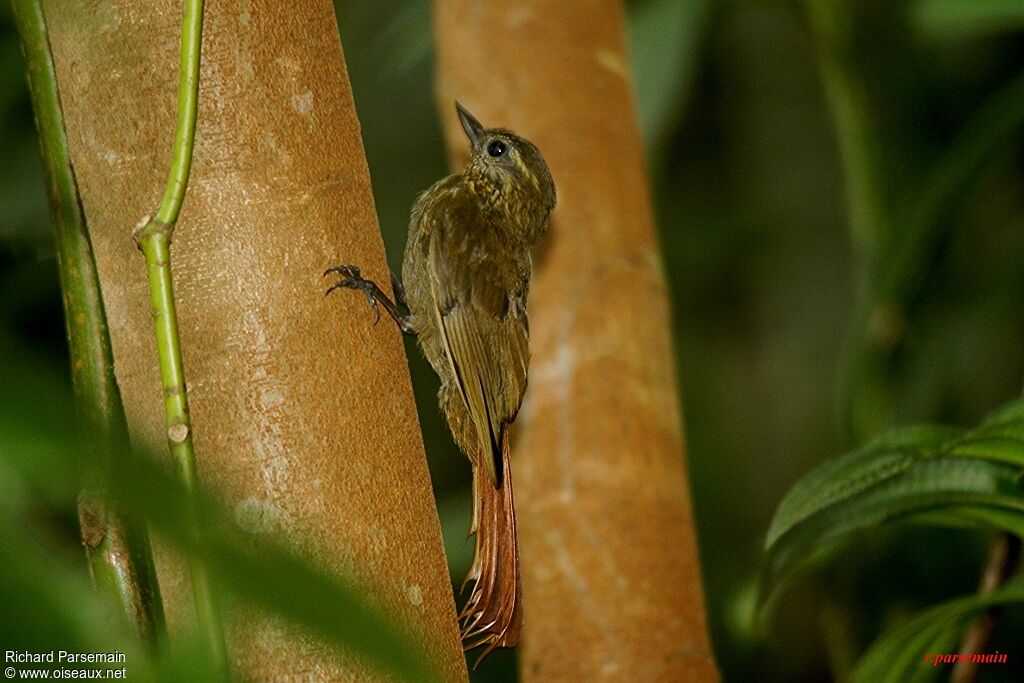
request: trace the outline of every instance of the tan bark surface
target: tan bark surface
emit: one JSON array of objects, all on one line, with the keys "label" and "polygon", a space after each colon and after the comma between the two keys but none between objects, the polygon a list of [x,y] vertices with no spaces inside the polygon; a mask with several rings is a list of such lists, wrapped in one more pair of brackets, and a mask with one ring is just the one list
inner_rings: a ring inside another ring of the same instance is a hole
[{"label": "tan bark surface", "polygon": [[[220,491],[256,544],[264,534],[279,534],[323,569],[348,572],[377,588],[379,600],[423,634],[451,680],[466,680],[448,575],[402,344],[393,325],[374,325],[365,300],[356,295],[325,298],[322,270],[341,261],[361,264],[369,277],[388,282],[366,165],[332,5],[328,0],[223,0],[207,3],[197,140],[192,181],[171,251],[200,478]],[[45,4],[74,164],[90,228],[111,329],[116,366],[134,439],[164,449],[162,401],[143,259],[130,236],[133,226],[159,203],[170,158],[174,122],[181,4],[175,0],[115,0],[76,2],[49,0]],[[238,609],[230,615],[229,645],[235,664],[250,678],[375,680],[354,661],[327,656],[322,647],[281,623]],[[172,631],[180,630],[192,616],[187,576],[165,550],[157,558]]]},{"label": "tan bark surface", "polygon": [[518,440],[512,458],[521,533],[525,610],[522,678],[526,681],[714,681],[718,679],[707,636],[696,541],[687,482],[666,288],[655,235],[641,144],[633,105],[620,2],[520,0],[501,3],[438,0],[435,4],[440,108],[458,166],[464,159],[464,140],[452,108],[456,97],[486,125],[509,127],[534,141],[548,160],[558,189],[559,203],[545,250],[537,256],[529,306],[532,360],[526,402],[517,424]]}]

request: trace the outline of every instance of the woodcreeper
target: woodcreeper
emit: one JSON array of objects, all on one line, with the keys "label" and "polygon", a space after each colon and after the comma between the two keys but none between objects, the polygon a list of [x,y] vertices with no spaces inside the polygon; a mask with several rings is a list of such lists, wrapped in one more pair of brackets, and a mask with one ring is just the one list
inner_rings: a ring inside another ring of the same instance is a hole
[{"label": "woodcreeper", "polygon": [[395,302],[351,264],[328,269],[341,277],[328,291],[346,287],[363,291],[378,317],[380,303],[404,333],[416,335],[420,348],[441,380],[439,403],[455,441],[472,463],[474,506],[470,532],[476,534],[474,561],[462,587],[472,582],[472,591],[459,616],[464,646],[468,650],[484,646],[477,663],[496,647],[511,647],[518,643],[522,621],[520,568],[509,457],[509,427],[516,417],[526,389],[529,359],[527,299],[531,275],[531,249],[545,233],[556,202],[555,187],[547,165],[535,145],[506,129],[485,129],[467,110],[456,102],[457,114],[470,144],[470,159],[464,170],[440,180],[418,198],[412,208],[401,281],[391,275]]}]

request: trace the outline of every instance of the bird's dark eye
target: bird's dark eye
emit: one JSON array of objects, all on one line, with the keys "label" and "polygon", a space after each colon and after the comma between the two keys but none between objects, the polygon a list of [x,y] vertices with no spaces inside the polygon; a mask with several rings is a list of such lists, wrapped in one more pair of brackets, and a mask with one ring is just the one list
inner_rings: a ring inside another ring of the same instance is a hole
[{"label": "bird's dark eye", "polygon": [[507,151],[507,145],[503,142],[499,140],[494,140],[488,145],[487,150],[488,154],[492,157],[500,157]]}]

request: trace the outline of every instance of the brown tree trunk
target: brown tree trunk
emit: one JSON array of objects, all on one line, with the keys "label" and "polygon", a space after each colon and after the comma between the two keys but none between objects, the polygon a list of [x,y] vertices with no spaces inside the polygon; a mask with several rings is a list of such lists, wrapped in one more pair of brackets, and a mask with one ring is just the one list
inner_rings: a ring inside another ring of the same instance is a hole
[{"label": "brown tree trunk", "polygon": [[536,142],[553,171],[559,198],[549,241],[538,257],[530,301],[532,363],[526,401],[518,422],[518,442],[512,457],[521,531],[525,610],[522,678],[526,681],[717,681],[706,628],[697,549],[687,482],[665,283],[653,225],[641,143],[634,110],[621,4],[611,0],[554,2],[531,0],[487,4],[458,0],[438,0],[435,5],[440,105],[455,156],[462,162],[464,141],[452,109],[456,97],[486,125],[509,127]]},{"label": "brown tree trunk", "polygon": [[[360,263],[371,278],[388,280],[359,132],[332,6],[328,0],[223,0],[208,3],[204,30],[198,129],[192,180],[173,242],[175,286],[200,478],[220,493],[257,544],[261,535],[277,534],[327,571],[349,573],[375,588],[378,600],[423,636],[451,680],[466,681],[447,569],[402,344],[393,325],[371,325],[372,315],[359,296],[324,298],[323,269],[340,261]],[[175,0],[48,1],[45,6],[70,144],[110,322],[116,368],[134,440],[165,451],[161,388],[151,324],[145,264],[130,235],[137,222],[159,205],[173,137],[181,5]],[[248,678],[263,680],[286,677],[373,680],[356,662],[333,655],[286,625],[239,608],[229,615],[228,641],[235,666]],[[187,575],[163,549],[157,559],[172,634],[190,621],[191,605]]]}]

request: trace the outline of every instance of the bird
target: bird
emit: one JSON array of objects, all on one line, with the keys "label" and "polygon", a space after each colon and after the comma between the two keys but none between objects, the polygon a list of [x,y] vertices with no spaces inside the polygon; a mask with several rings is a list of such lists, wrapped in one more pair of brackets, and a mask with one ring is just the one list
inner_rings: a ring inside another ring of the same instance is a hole
[{"label": "bird", "polygon": [[352,265],[336,265],[325,272],[339,277],[326,293],[344,288],[362,291],[379,321],[381,304],[404,334],[415,335],[419,347],[440,379],[439,406],[456,443],[471,463],[473,475],[473,513],[469,534],[475,534],[474,560],[461,588],[473,587],[458,616],[464,650],[483,648],[473,668],[496,648],[518,645],[523,621],[520,560],[509,455],[509,434],[526,392],[530,356],[527,304],[532,272],[531,251],[546,234],[556,202],[556,188],[548,165],[535,144],[505,128],[486,128],[456,100],[455,111],[469,144],[469,160],[463,170],[443,178],[417,197],[411,211],[401,279],[390,274],[394,300]]}]

